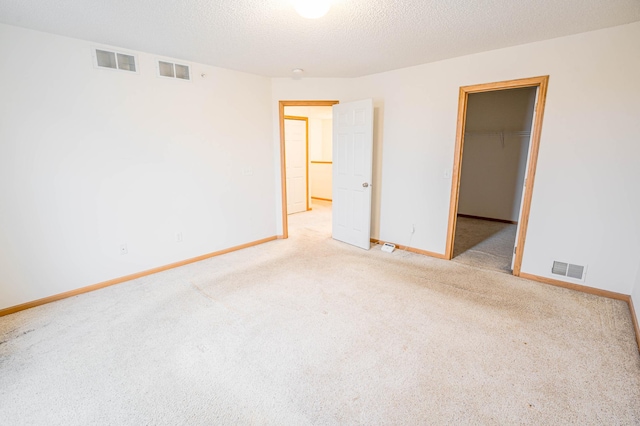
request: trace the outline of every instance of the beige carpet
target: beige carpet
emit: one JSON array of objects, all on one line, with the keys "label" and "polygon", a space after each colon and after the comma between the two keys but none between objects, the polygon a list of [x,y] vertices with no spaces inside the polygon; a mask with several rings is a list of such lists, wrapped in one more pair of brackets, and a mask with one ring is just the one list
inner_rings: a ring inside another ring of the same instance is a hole
[{"label": "beige carpet", "polygon": [[516,236],[516,225],[492,221],[482,220],[458,216],[456,226],[453,261],[480,268],[494,270],[512,274],[511,265]]},{"label": "beige carpet", "polygon": [[[640,424],[640,360],[626,304],[524,280],[500,273],[404,252],[382,253],[377,246],[369,252],[330,240],[326,207],[316,205],[313,212],[290,216],[291,237],[8,316],[0,319],[0,424],[13,425],[270,424],[274,425],[335,424],[593,424]],[[325,215],[315,222],[312,215]]]}]

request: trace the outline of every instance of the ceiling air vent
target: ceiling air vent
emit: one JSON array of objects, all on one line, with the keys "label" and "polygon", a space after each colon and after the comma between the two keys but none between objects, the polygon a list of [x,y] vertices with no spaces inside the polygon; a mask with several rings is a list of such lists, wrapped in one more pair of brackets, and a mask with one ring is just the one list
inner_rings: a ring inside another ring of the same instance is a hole
[{"label": "ceiling air vent", "polygon": [[190,66],[181,64],[158,60],[158,75],[162,77],[174,78],[188,81],[191,80],[190,75]]},{"label": "ceiling air vent", "polygon": [[560,275],[579,280],[584,280],[585,274],[585,266],[578,265],[566,263],[564,262],[554,261],[552,268],[552,273],[556,275]]},{"label": "ceiling air vent", "polygon": [[119,52],[95,48],[93,52],[94,54],[94,65],[99,68],[125,71],[132,72],[137,72],[136,63],[136,56]]}]

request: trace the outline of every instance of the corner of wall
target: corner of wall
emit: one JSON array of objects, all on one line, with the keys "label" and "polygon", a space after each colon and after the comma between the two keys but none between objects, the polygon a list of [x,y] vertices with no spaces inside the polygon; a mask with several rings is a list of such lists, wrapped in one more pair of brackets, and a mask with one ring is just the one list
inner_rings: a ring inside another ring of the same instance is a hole
[{"label": "corner of wall", "polygon": [[629,304],[633,323],[635,328],[636,339],[640,350],[640,261],[639,263],[638,272],[637,272],[634,286],[631,291],[630,302]]}]

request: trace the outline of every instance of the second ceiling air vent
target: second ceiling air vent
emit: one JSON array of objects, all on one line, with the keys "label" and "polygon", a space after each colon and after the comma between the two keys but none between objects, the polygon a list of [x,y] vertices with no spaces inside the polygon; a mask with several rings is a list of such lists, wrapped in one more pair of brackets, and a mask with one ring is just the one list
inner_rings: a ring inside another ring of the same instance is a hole
[{"label": "second ceiling air vent", "polygon": [[137,72],[136,63],[136,58],[134,55],[102,49],[94,48],[93,51],[94,61],[94,65],[100,68],[133,72]]},{"label": "second ceiling air vent", "polygon": [[158,60],[158,75],[162,77],[173,78],[190,81],[190,67],[187,65]]}]

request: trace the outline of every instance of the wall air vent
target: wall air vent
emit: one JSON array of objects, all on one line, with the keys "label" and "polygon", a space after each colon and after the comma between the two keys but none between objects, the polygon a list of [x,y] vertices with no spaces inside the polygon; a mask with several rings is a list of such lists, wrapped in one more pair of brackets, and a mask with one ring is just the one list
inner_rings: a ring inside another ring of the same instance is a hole
[{"label": "wall air vent", "polygon": [[158,70],[158,75],[161,77],[173,78],[190,81],[190,67],[187,65],[158,60],[157,64]]},{"label": "wall air vent", "polygon": [[569,264],[569,266],[567,272],[567,276],[571,278],[582,280],[584,271],[584,266]]},{"label": "wall air vent", "polygon": [[552,269],[552,273],[558,275],[566,276],[567,274],[568,264],[562,262],[554,261]]},{"label": "wall air vent", "polygon": [[93,48],[94,64],[97,68],[109,69],[132,72],[137,72],[136,62],[136,58],[134,55],[102,49]]},{"label": "wall air vent", "polygon": [[585,277],[585,272],[586,268],[585,266],[566,263],[564,262],[554,261],[552,268],[552,274],[564,276],[575,279],[583,281]]}]

